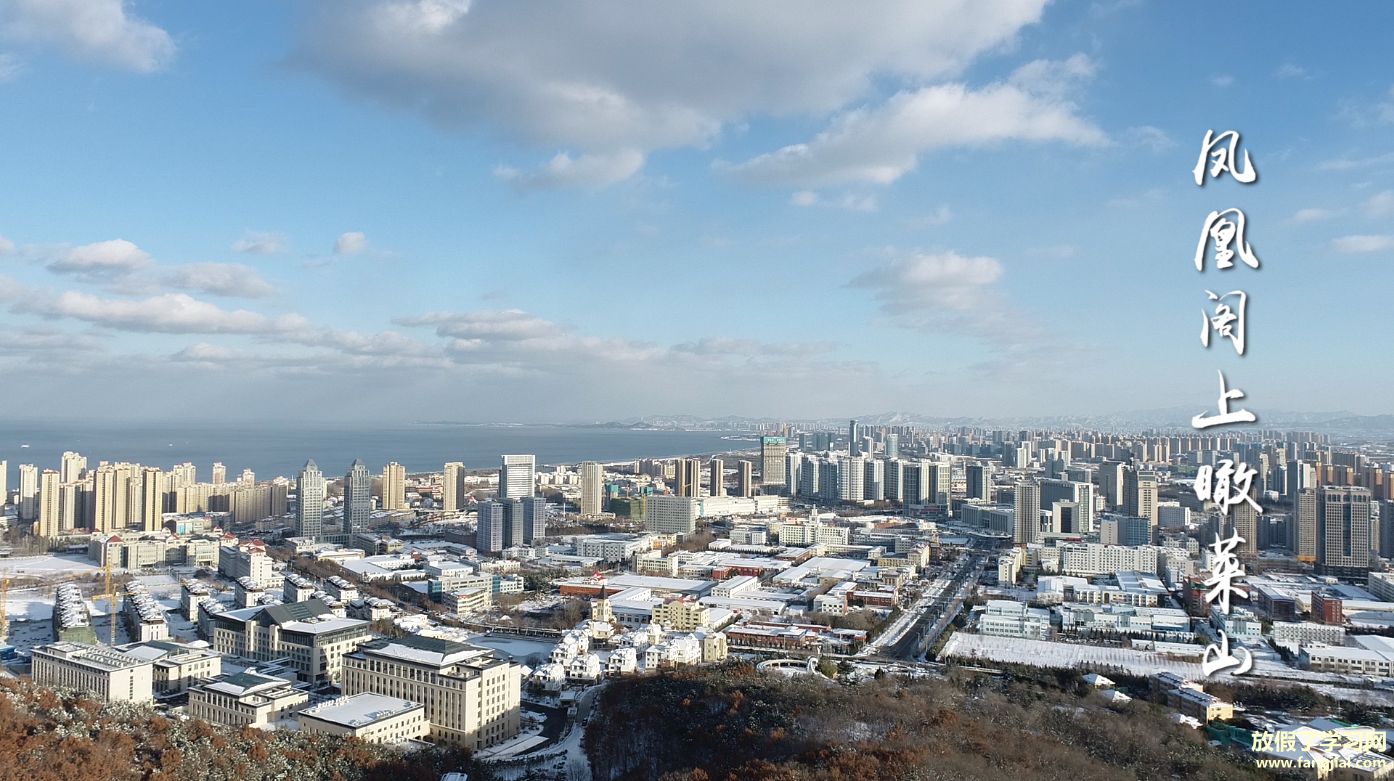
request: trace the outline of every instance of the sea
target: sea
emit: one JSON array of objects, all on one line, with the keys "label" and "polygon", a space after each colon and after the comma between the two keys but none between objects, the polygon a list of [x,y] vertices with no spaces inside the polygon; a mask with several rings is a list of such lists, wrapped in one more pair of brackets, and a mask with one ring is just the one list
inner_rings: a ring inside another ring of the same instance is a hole
[{"label": "sea", "polygon": [[11,488],[15,488],[19,463],[58,470],[63,451],[76,451],[87,458],[90,469],[102,461],[127,461],[168,469],[173,465],[191,461],[197,467],[199,481],[210,481],[213,462],[224,463],[230,481],[250,467],[259,480],[296,475],[309,458],[328,476],[345,472],[357,457],[375,471],[392,460],[404,465],[409,473],[439,471],[445,462],[462,461],[467,469],[498,468],[502,454],[535,454],[539,466],[577,463],[588,460],[607,462],[742,451],[758,447],[757,434],[706,430],[659,430],[600,426],[417,424],[341,427],[322,424],[183,425],[176,423],[105,424],[0,422],[0,461],[8,461]]}]

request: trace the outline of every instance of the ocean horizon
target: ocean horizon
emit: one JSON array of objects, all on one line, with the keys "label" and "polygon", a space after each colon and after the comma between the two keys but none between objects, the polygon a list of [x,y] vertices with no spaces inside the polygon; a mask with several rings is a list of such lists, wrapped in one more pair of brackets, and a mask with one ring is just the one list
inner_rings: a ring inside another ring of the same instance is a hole
[{"label": "ocean horizon", "polygon": [[608,462],[648,458],[663,458],[754,449],[757,437],[749,432],[662,430],[590,425],[522,425],[431,423],[347,427],[320,423],[292,424],[221,424],[192,425],[152,423],[0,423],[0,460],[8,461],[11,488],[16,486],[18,464],[58,469],[63,451],[75,451],[86,457],[91,468],[101,460],[135,462],[164,469],[187,461],[196,464],[200,481],[210,480],[213,462],[223,462],[231,481],[247,467],[261,480],[294,475],[312,458],[328,477],[344,472],[359,457],[375,472],[392,460],[404,465],[409,473],[440,471],[444,462],[462,461],[468,469],[498,468],[502,454],[534,454],[539,466],[576,463],[587,460]]}]

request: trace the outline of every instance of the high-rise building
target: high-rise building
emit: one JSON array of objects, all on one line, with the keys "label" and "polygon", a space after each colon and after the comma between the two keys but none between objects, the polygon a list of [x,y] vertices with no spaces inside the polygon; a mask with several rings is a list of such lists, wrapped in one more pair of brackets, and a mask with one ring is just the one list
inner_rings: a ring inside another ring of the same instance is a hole
[{"label": "high-rise building", "polygon": [[884,472],[885,495],[888,500],[900,503],[905,503],[904,484],[904,462],[896,458],[889,458],[885,461]]},{"label": "high-rise building", "polygon": [[1072,512],[1072,527],[1068,532],[1078,534],[1086,534],[1095,531],[1093,512],[1093,484],[1066,480],[1042,480],[1041,485],[1041,508],[1052,508],[1056,502],[1061,502],[1077,504],[1078,508]]},{"label": "high-rise building", "polygon": [[1148,519],[1150,526],[1155,530],[1157,522],[1157,499],[1158,481],[1155,472],[1130,467],[1124,471],[1124,514]]},{"label": "high-rise building", "polygon": [[60,478],[61,483],[70,483],[79,481],[82,477],[87,468],[87,459],[76,452],[66,450],[61,457]]},{"label": "high-rise building", "polygon": [[1038,542],[1039,538],[1041,498],[1040,484],[1034,480],[1024,479],[1016,483],[1014,499],[1014,543],[1019,544]]},{"label": "high-rise building", "polygon": [[93,530],[98,533],[107,533],[126,527],[126,495],[128,487],[123,471],[114,465],[103,462],[94,472],[94,495],[95,509]]},{"label": "high-rise building", "polygon": [[1259,525],[1261,518],[1258,512],[1246,501],[1232,506],[1230,511],[1229,530],[1230,534],[1236,534],[1244,541],[1237,544],[1233,551],[1237,555],[1244,558],[1253,558],[1257,556],[1260,548],[1259,541],[1260,532]]},{"label": "high-rise building", "polygon": [[721,497],[726,496],[724,474],[724,461],[719,458],[712,458],[709,463],[709,495],[713,497]]},{"label": "high-rise building", "polygon": [[547,531],[548,504],[543,497],[525,497],[521,500],[523,511],[523,544],[532,545],[536,539],[546,538]]},{"label": "high-rise building", "polygon": [[1370,570],[1371,546],[1376,537],[1372,533],[1371,494],[1368,488],[1345,486],[1324,486],[1318,494],[1319,545],[1316,569],[1317,574],[1351,578],[1364,578]]},{"label": "high-rise building", "polygon": [[837,500],[853,502],[860,501],[864,498],[865,487],[864,482],[865,476],[864,459],[858,456],[847,456],[839,459],[837,466]]},{"label": "high-rise building", "polygon": [[143,467],[141,471],[141,483],[142,511],[138,521],[134,518],[130,519],[132,525],[139,525],[144,531],[156,531],[163,527],[163,513],[166,489],[166,476],[158,467]]},{"label": "high-rise building", "polygon": [[523,499],[509,499],[501,502],[504,511],[502,547],[508,548],[524,544],[525,531]]},{"label": "high-rise building", "polygon": [[445,463],[442,481],[441,504],[443,512],[460,512],[464,506],[464,498],[467,493],[464,482],[465,469],[462,462]]},{"label": "high-rise building", "polygon": [[894,459],[899,457],[899,435],[895,433],[888,433],[885,439],[885,456],[889,459]]},{"label": "high-rise building", "polygon": [[992,500],[992,480],[990,467],[984,462],[969,463],[965,468],[966,486],[966,496],[971,499]]},{"label": "high-rise building", "polygon": [[476,539],[476,548],[480,554],[501,552],[505,546],[504,541],[505,515],[504,503],[497,501],[486,501],[478,503]]},{"label": "high-rise building", "polygon": [[402,511],[407,509],[405,490],[405,482],[406,474],[404,466],[396,462],[391,462],[384,467],[382,477],[382,509],[389,511]]},{"label": "high-rise building", "polygon": [[45,469],[40,476],[40,487],[38,501],[38,517],[32,533],[36,536],[49,539],[59,537],[61,529],[61,475],[57,470]]},{"label": "high-rise building", "polygon": [[1124,503],[1124,475],[1125,465],[1120,462],[1109,462],[1102,465],[1098,473],[1100,487],[1106,503],[1110,509],[1116,509],[1122,507]]},{"label": "high-rise building", "polygon": [[783,486],[787,483],[786,468],[787,442],[786,437],[778,436],[762,436],[761,441],[761,484],[767,486]]},{"label": "high-rise building", "polygon": [[862,498],[871,501],[880,501],[885,499],[884,461],[879,459],[869,459],[864,462],[863,491]]},{"label": "high-rise building", "polygon": [[7,460],[0,460],[0,508],[9,503],[8,482],[8,465]]},{"label": "high-rise building", "polygon": [[861,454],[861,435],[859,425],[857,419],[852,419],[849,423],[848,431],[849,447],[849,455],[853,456],[857,456]]},{"label": "high-rise building", "polygon": [[952,471],[951,464],[943,462],[925,462],[925,473],[926,478],[924,503],[937,505],[947,508],[951,503],[951,483]]},{"label": "high-rise building", "polygon": [[356,459],[346,474],[343,486],[343,532],[353,534],[364,532],[369,528],[372,511],[371,489],[372,476],[362,459]]},{"label": "high-rise building", "polygon": [[1319,543],[1318,501],[1316,488],[1305,488],[1296,491],[1293,497],[1293,513],[1288,525],[1289,547],[1299,560],[1306,563],[1315,563],[1317,559]]},{"label": "high-rise building", "polygon": [[816,456],[804,455],[802,460],[799,472],[799,484],[797,492],[799,496],[816,499],[819,495],[820,461]]},{"label": "high-rise building", "polygon": [[37,521],[37,504],[39,484],[39,472],[33,464],[20,464],[19,469],[18,493],[16,501],[19,520],[24,521]]},{"label": "high-rise building", "polygon": [[298,536],[321,540],[323,536],[323,517],[325,498],[325,481],[321,472],[313,460],[308,460],[305,466],[299,474],[297,482],[297,493],[296,532]]},{"label": "high-rise building", "polygon": [[645,503],[645,526],[648,531],[658,534],[672,534],[689,535],[695,532],[700,509],[700,500],[692,497],[660,496],[650,496]]},{"label": "high-rise building", "polygon": [[503,455],[499,479],[499,498],[521,498],[535,495],[536,489],[536,460],[534,455]]},{"label": "high-rise building", "polygon": [[591,461],[580,464],[581,495],[580,500],[580,513],[583,518],[592,518],[600,516],[603,510],[604,498],[604,471],[601,464]]},{"label": "high-rise building", "polygon": [[691,458],[680,458],[675,463],[674,493],[678,496],[689,497],[695,497],[699,495],[701,464],[699,459]]},{"label": "high-rise building", "polygon": [[215,485],[221,485],[226,483],[226,468],[224,464],[220,462],[215,462],[212,467],[212,483]]},{"label": "high-rise building", "polygon": [[918,506],[928,503],[930,479],[928,462],[920,460],[901,461],[900,473],[901,485],[900,490],[901,502],[907,505]]},{"label": "high-rise building", "polygon": [[753,465],[751,461],[747,460],[741,460],[737,462],[737,496],[747,498],[753,496],[754,491],[753,472]]}]

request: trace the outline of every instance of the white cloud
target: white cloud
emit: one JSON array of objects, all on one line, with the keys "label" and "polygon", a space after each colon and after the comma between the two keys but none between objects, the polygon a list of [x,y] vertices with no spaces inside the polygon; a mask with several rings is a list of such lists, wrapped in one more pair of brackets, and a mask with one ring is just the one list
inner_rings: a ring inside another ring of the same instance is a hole
[{"label": "white cloud", "polygon": [[1380,167],[1394,163],[1394,153],[1388,153],[1368,158],[1356,159],[1344,158],[1325,161],[1318,166],[1318,170],[1329,170],[1340,171]]},{"label": "white cloud", "polygon": [[242,238],[233,243],[230,249],[235,252],[248,254],[263,255],[277,254],[286,251],[288,244],[288,238],[285,234],[278,232],[262,232],[246,231]]},{"label": "white cloud", "polygon": [[158,71],[173,59],[176,48],[171,37],[163,29],[127,14],[124,0],[0,0],[0,38],[53,46],[76,58],[140,72]]},{"label": "white cloud", "polygon": [[246,310],[224,310],[213,304],[195,299],[184,293],[166,294],[139,300],[110,299],[71,290],[56,296],[40,296],[17,304],[18,311],[53,318],[70,318],[117,330],[139,332],[185,334],[287,334],[309,330],[311,325],[304,317],[292,314],[273,318]]},{"label": "white cloud", "polygon": [[[319,0],[312,11],[291,62],[320,74],[348,93],[423,115],[447,128],[483,127],[529,145],[576,150],[582,155],[610,156],[610,166],[596,166],[614,177],[624,170],[612,157],[628,150],[641,156],[655,149],[708,145],[726,126],[757,116],[822,116],[869,97],[883,77],[918,86],[958,76],[980,54],[1006,46],[1023,27],[1038,22],[1047,0],[982,0],[973,3],[890,0],[869,10],[833,0],[776,0],[755,4],[684,2],[666,4],[660,13],[648,0],[619,0],[595,6],[547,0],[531,4],[386,0]],[[1080,60],[1060,65],[1080,70]],[[583,186],[593,186],[594,177],[582,177]]]},{"label": "white cloud", "polygon": [[1131,145],[1143,147],[1154,153],[1160,153],[1176,146],[1176,142],[1160,129],[1152,126],[1136,126],[1128,129],[1124,136],[1126,142]]},{"label": "white cloud", "polygon": [[872,290],[886,313],[893,315],[905,315],[929,311],[938,312],[943,310],[966,311],[983,302],[984,290],[1002,276],[1003,270],[999,261],[989,257],[964,257],[952,252],[934,254],[918,253],[894,257],[886,263],[853,279],[850,286]]},{"label": "white cloud", "polygon": [[1369,198],[1365,204],[1365,211],[1368,216],[1377,218],[1394,216],[1394,190],[1385,190]]},{"label": "white cloud", "polygon": [[1281,79],[1298,79],[1306,77],[1309,73],[1306,69],[1291,63],[1283,63],[1277,70],[1275,75]]},{"label": "white cloud", "polygon": [[811,191],[798,191],[791,196],[790,203],[797,206],[806,207],[818,205],[845,209],[850,211],[873,212],[879,207],[875,195],[847,193],[838,198],[826,199]]},{"label": "white cloud", "polygon": [[950,208],[946,205],[941,205],[933,212],[929,214],[907,220],[908,224],[913,227],[923,227],[936,226],[946,224],[952,220],[953,216]]},{"label": "white cloud", "polygon": [[276,294],[276,288],[265,281],[255,269],[240,264],[200,263],[175,267],[164,279],[164,283],[172,287],[203,292],[221,296],[251,298],[264,298]]},{"label": "white cloud", "polygon": [[342,234],[336,239],[333,250],[336,255],[355,255],[360,253],[367,247],[368,243],[365,233],[360,232],[347,232]]},{"label": "white cloud", "polygon": [[0,235],[0,255],[9,254],[15,252],[16,246],[14,242],[6,238],[2,235]]},{"label": "white cloud", "polygon": [[55,273],[76,275],[85,281],[109,280],[148,266],[153,262],[150,255],[132,243],[121,238],[77,247],[66,251],[58,258],[47,264],[46,268]]},{"label": "white cloud", "polygon": [[12,54],[6,53],[0,53],[0,82],[4,82],[14,79],[23,69],[23,63],[16,57]]},{"label": "white cloud", "polygon": [[741,179],[754,183],[809,188],[853,182],[889,184],[914,169],[922,153],[949,146],[979,146],[1007,140],[1062,141],[1078,145],[1098,146],[1108,142],[1103,132],[1076,115],[1073,105],[1051,94],[1028,91],[1023,85],[1041,81],[1047,72],[1067,75],[1088,72],[1078,68],[1035,70],[1019,83],[995,84],[978,91],[956,83],[900,92],[879,107],[855,109],[838,116],[829,128],[809,142],[791,145],[726,168]]},{"label": "white cloud", "polygon": [[1235,81],[1233,77],[1228,75],[1215,75],[1210,80],[1211,84],[1217,87],[1226,88],[1232,85]]},{"label": "white cloud", "polygon": [[1380,235],[1354,235],[1333,239],[1333,247],[1336,251],[1344,253],[1361,253],[1394,250],[1394,236]]},{"label": "white cloud", "polygon": [[1319,208],[1308,208],[1300,210],[1293,215],[1292,221],[1298,223],[1302,223],[1326,220],[1331,218],[1336,215],[1331,210]]},{"label": "white cloud", "polygon": [[566,153],[559,153],[546,163],[532,171],[525,172],[506,166],[496,168],[495,175],[522,190],[568,187],[599,188],[628,178],[644,166],[645,154],[636,150],[622,150],[612,154],[583,154],[575,158]]}]

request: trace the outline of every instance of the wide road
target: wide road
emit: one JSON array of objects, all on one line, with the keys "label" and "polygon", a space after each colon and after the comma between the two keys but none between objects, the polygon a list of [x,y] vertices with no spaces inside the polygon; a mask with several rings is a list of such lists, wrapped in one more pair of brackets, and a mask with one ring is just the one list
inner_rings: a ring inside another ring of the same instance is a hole
[{"label": "wide road", "polygon": [[918,613],[911,617],[912,627],[879,651],[879,656],[904,661],[923,661],[924,655],[962,608],[963,602],[974,591],[990,553],[990,544],[985,541],[962,551],[951,570],[931,587],[912,609]]}]

